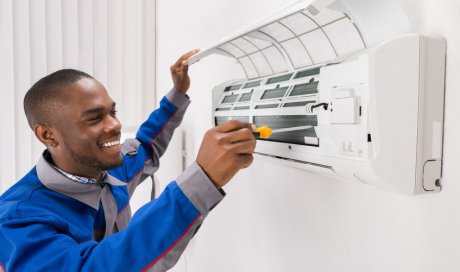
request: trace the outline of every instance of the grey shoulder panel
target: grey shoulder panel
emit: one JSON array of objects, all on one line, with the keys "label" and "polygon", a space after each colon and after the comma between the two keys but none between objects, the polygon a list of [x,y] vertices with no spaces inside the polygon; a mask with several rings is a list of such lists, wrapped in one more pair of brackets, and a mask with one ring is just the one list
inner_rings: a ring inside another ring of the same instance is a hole
[{"label": "grey shoulder panel", "polygon": [[140,145],[140,141],[135,138],[129,138],[124,141],[122,145],[122,153],[123,155],[132,156],[137,154],[139,145]]}]

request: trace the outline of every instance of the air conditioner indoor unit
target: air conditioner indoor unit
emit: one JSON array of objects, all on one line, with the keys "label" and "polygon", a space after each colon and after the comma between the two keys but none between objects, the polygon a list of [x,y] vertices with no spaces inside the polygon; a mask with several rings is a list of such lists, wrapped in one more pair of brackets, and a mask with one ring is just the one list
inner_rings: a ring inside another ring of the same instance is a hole
[{"label": "air conditioner indoor unit", "polygon": [[442,38],[429,37],[409,32],[407,20],[397,2],[389,0],[373,0],[372,6],[361,0],[339,0],[335,1],[299,1],[228,37],[188,60],[192,63],[210,54],[217,53],[235,58],[245,71],[246,79],[230,80],[213,89],[213,121],[216,126],[230,119],[237,119],[272,128],[273,133],[269,139],[258,139],[256,154],[272,161],[339,178],[377,185],[398,192],[410,194],[441,190],[444,95],[445,61],[446,44]]}]

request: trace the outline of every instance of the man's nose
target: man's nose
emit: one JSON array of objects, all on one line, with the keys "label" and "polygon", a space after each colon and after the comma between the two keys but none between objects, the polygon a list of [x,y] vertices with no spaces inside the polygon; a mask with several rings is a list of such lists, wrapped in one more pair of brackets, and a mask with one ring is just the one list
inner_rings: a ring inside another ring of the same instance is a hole
[{"label": "man's nose", "polygon": [[105,132],[120,131],[121,131],[122,125],[121,123],[116,117],[109,115],[106,120],[106,122],[104,128]]}]

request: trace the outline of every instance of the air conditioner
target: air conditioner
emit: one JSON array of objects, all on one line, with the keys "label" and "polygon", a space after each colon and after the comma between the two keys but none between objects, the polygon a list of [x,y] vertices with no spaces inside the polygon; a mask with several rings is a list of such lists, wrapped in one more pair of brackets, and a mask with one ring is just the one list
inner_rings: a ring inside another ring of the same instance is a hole
[{"label": "air conditioner", "polygon": [[428,37],[407,32],[407,19],[396,2],[389,0],[370,1],[354,0],[335,1],[299,1],[225,39],[190,59],[192,63],[210,54],[217,53],[235,58],[245,71],[246,79],[230,80],[213,88],[213,123],[217,125],[230,119],[238,119],[253,123],[258,126],[267,125],[274,130],[270,139],[258,139],[256,154],[271,161],[338,178],[373,184],[398,192],[411,194],[441,190],[445,60],[445,41],[441,38]]}]

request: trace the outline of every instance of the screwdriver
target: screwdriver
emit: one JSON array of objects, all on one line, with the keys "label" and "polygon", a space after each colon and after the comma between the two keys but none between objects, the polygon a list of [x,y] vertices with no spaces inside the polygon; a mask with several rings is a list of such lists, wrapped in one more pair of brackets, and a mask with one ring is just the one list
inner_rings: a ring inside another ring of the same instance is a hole
[{"label": "screwdriver", "polygon": [[253,134],[256,138],[267,139],[274,133],[279,133],[293,131],[303,130],[312,128],[314,126],[303,126],[284,128],[278,129],[274,129],[274,130],[266,125],[260,127],[255,129],[255,133],[254,131]]}]

